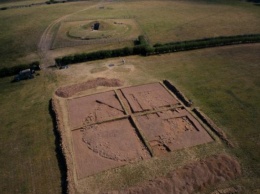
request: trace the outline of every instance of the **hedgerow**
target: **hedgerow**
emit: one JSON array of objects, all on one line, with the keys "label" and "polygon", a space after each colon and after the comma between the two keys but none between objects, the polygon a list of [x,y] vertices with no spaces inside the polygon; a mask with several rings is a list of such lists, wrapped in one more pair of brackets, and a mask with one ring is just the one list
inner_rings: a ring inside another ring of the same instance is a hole
[{"label": "hedgerow", "polygon": [[55,58],[57,65],[65,65],[83,62],[96,60],[108,58],[125,56],[134,55],[141,55],[146,56],[150,55],[168,53],[172,52],[185,51],[196,49],[206,48],[213,47],[239,44],[260,42],[260,34],[252,34],[250,35],[241,35],[225,37],[221,37],[207,38],[195,40],[176,42],[165,43],[165,44],[158,43],[152,46],[147,42],[144,36],[139,36],[135,42],[135,46],[131,48],[127,47],[121,49],[109,50],[103,50],[90,53],[84,53],[66,56],[59,58]]},{"label": "hedgerow", "polygon": [[39,62],[37,61],[34,62],[26,64],[22,64],[11,67],[5,67],[0,69],[0,77],[5,77],[15,75],[19,73],[20,71],[30,68],[35,70],[39,70]]}]

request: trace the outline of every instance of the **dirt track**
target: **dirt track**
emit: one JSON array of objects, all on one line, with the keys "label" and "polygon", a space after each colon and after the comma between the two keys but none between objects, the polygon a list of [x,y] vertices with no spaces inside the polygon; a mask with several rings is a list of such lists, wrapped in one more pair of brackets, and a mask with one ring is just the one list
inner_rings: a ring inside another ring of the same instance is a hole
[{"label": "dirt track", "polygon": [[206,187],[211,185],[215,185],[220,182],[233,179],[241,175],[241,168],[239,164],[235,159],[229,156],[221,154],[223,155],[212,156],[204,160],[192,163],[185,166],[170,173],[165,177],[158,178],[142,184],[138,186],[134,187],[121,191],[114,191],[103,193],[104,194],[151,194],[149,193],[158,194],[181,194],[185,193],[187,194],[202,190]]},{"label": "dirt track", "polygon": [[94,7],[97,6],[103,2],[103,0],[100,1],[93,5],[78,11],[65,15],[57,19],[50,24],[49,25],[45,30],[42,35],[38,44],[38,53],[41,59],[41,64],[42,68],[46,68],[46,67],[54,65],[55,63],[54,59],[50,56],[49,52],[52,44],[52,41],[54,37],[54,29],[56,26],[58,24],[67,18],[71,16],[80,12],[85,11]]}]

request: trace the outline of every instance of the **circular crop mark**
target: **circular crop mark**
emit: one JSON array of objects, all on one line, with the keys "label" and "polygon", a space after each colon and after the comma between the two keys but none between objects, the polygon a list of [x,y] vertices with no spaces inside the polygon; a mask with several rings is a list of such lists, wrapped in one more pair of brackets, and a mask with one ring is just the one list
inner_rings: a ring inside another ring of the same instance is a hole
[{"label": "circular crop mark", "polygon": [[[140,143],[137,138],[137,136],[134,132],[134,129],[128,126],[128,124],[124,122],[120,124],[121,121],[116,121],[109,124],[93,125],[87,126],[83,131],[83,141],[85,142],[89,149],[96,153],[100,156],[104,158],[116,161],[127,162],[133,162],[140,159],[144,151]],[[121,125],[119,128],[117,124]]]},{"label": "circular crop mark", "polygon": [[125,34],[131,29],[130,25],[125,23],[113,21],[111,20],[104,20],[106,21],[100,20],[102,21],[90,21],[87,23],[83,24],[79,24],[75,26],[71,27],[67,33],[67,35],[69,38],[85,40],[97,39],[112,38],[116,38],[121,36]]}]

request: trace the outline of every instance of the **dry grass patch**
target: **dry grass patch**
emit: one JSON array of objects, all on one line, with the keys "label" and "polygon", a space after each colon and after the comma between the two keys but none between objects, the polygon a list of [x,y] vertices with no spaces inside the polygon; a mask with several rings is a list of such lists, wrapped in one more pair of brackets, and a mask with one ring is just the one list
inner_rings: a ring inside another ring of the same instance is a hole
[{"label": "dry grass patch", "polygon": [[103,66],[103,67],[94,68],[90,70],[91,73],[95,73],[102,72],[108,70],[108,67]]}]

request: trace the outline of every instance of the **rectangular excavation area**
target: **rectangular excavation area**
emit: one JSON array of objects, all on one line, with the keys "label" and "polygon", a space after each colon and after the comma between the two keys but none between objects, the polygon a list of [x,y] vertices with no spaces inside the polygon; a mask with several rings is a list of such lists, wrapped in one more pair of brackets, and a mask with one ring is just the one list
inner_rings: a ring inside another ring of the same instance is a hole
[{"label": "rectangular excavation area", "polygon": [[130,87],[121,89],[121,90],[123,94],[130,106],[133,113],[145,111],[167,106],[176,105],[180,103],[159,83],[151,83],[153,84],[149,84],[143,85]]},{"label": "rectangular excavation area", "polygon": [[82,97],[71,99],[68,100],[67,103],[69,115],[69,122],[72,129],[76,129],[82,127],[83,125],[87,125],[112,119],[113,118],[120,117],[125,115],[125,113],[114,91],[109,91],[107,92],[101,93]]},{"label": "rectangular excavation area", "polygon": [[123,119],[110,122],[105,122],[101,124],[96,124],[87,126],[82,129],[78,130],[72,131],[72,139],[74,151],[74,160],[76,164],[76,170],[78,179],[80,179],[100,172],[106,170],[124,165],[130,163],[150,158],[151,157],[149,153],[146,149],[136,133],[135,129],[130,122],[129,119]]},{"label": "rectangular excavation area", "polygon": [[140,129],[152,148],[154,156],[158,156],[171,151],[179,149],[193,146],[206,143],[213,141],[213,140],[203,127],[188,111],[183,108],[178,108],[165,111],[148,114],[147,115],[137,116],[137,122],[141,129]]}]

